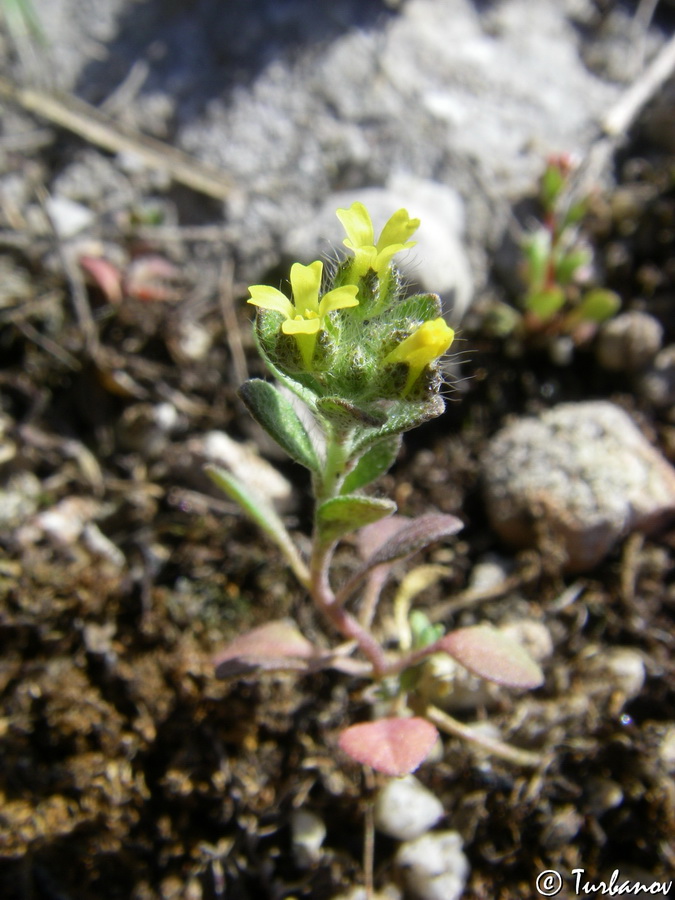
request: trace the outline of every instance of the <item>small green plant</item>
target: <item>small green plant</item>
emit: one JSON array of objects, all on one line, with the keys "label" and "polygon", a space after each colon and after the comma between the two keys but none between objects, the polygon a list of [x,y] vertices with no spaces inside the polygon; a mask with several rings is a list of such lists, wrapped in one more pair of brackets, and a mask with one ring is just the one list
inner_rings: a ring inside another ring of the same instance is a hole
[{"label": "small green plant", "polygon": [[[528,689],[542,684],[542,673],[523,648],[490,625],[468,626],[447,634],[418,610],[409,611],[411,596],[430,581],[429,572],[395,602],[399,646],[390,647],[379,639],[373,625],[378,600],[392,564],[460,531],[461,521],[452,515],[428,514],[414,520],[396,515],[395,503],[363,491],[391,467],[399,451],[402,433],[443,413],[440,361],[453,342],[454,333],[442,317],[439,297],[430,293],[407,297],[393,257],[410,246],[419,223],[402,208],[390,218],[376,242],[369,213],[361,203],[336,211],[348,235],[344,242],[350,253],[326,275],[322,262],[291,266],[291,296],[265,284],[251,286],[249,303],[257,308],[255,331],[258,348],[268,370],[287,391],[261,379],[248,380],[239,393],[254,418],[291,457],[310,471],[315,504],[311,554],[305,560],[271,504],[230,472],[210,466],[209,473],[283,551],[293,571],[340,642],[329,651],[310,642],[291,619],[270,622],[235,638],[216,658],[217,674],[229,678],[282,670],[306,673],[329,667],[375,682],[374,694],[388,713],[378,720],[349,725],[339,736],[340,747],[356,760],[390,776],[410,773],[426,758],[438,736],[437,728],[463,736],[518,762],[533,763],[534,755],[481,737],[434,706],[434,691],[444,679],[433,663],[451,657],[476,675],[506,685]],[[363,564],[339,587],[332,583],[331,562],[337,543],[355,531]],[[288,394],[304,405],[312,423],[308,426]]]},{"label": "small green plant", "polygon": [[615,293],[605,288],[587,285],[588,275],[593,259],[592,249],[581,239],[580,230],[588,214],[588,198],[571,200],[570,182],[575,166],[567,154],[551,157],[541,178],[538,198],[542,213],[541,221],[523,236],[521,243],[524,258],[521,273],[526,290],[521,302],[522,315],[511,310],[500,317],[502,333],[513,331],[529,336],[557,337],[568,334],[576,344],[585,343],[593,337],[601,323],[615,314],[620,306],[620,299]]}]

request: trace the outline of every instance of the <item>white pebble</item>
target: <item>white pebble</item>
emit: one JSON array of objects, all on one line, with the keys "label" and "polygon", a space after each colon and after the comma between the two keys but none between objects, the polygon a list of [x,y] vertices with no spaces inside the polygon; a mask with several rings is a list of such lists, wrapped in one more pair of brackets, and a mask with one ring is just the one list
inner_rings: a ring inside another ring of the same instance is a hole
[{"label": "white pebble", "polygon": [[430,832],[414,841],[403,843],[396,856],[396,863],[403,870],[406,884],[412,895],[420,900],[460,900],[469,874],[469,863],[462,849],[462,840],[460,834],[452,831]]},{"label": "white pebble", "polygon": [[421,836],[437,823],[444,814],[443,806],[436,796],[427,789],[412,774],[401,778],[391,779],[380,792],[375,803],[375,825],[379,831],[399,840],[410,841]]},{"label": "white pebble", "polygon": [[315,813],[308,810],[301,809],[293,811],[291,818],[292,850],[295,863],[300,869],[308,869],[318,862],[321,855],[321,848],[326,836],[326,827],[324,821]]}]

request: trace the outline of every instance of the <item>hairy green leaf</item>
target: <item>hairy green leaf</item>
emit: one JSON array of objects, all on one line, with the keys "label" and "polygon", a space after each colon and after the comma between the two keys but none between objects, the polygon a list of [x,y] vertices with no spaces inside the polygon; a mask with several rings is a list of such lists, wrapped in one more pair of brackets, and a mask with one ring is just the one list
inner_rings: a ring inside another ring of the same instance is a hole
[{"label": "hairy green leaf", "polygon": [[330,543],[366,525],[393,514],[396,510],[396,504],[388,500],[362,496],[344,495],[326,501],[317,508],[317,524],[321,542]]},{"label": "hairy green leaf", "polygon": [[326,397],[316,400],[316,412],[332,423],[342,428],[352,428],[356,425],[360,428],[378,428],[386,423],[387,417],[385,412],[366,410],[339,397]]},{"label": "hairy green leaf", "polygon": [[377,442],[359,459],[354,469],[349,473],[344,482],[342,490],[342,494],[349,494],[363,487],[372,482],[387,471],[393,464],[398,454],[401,444],[401,435],[393,435]]},{"label": "hairy green leaf", "polygon": [[239,394],[252,416],[285,451],[293,460],[316,472],[320,471],[320,464],[312,440],[290,401],[273,385],[260,379],[253,379],[245,382],[239,390]]}]

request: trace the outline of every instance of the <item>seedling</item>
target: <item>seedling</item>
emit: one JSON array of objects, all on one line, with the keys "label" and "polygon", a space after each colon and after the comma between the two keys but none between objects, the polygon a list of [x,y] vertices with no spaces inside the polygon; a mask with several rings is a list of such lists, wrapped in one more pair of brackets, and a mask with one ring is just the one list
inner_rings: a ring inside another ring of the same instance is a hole
[{"label": "seedling", "polygon": [[[481,737],[434,706],[435,660],[452,658],[475,675],[512,688],[533,688],[542,684],[543,674],[521,646],[490,625],[471,626],[447,633],[418,610],[409,611],[413,589],[397,604],[398,646],[387,646],[372,627],[381,593],[394,562],[454,536],[463,527],[458,517],[432,513],[413,519],[396,515],[395,503],[364,491],[396,461],[402,433],[442,414],[440,360],[453,343],[454,333],[442,317],[439,296],[425,293],[407,297],[393,257],[415,244],[410,239],[420,224],[402,208],[390,218],[376,242],[369,213],[361,203],[336,212],[347,233],[348,255],[327,274],[321,261],[291,266],[291,297],[267,285],[252,285],[248,302],[257,308],[255,333],[263,362],[285,391],[260,378],[244,382],[239,394],[253,417],[292,459],[310,470],[315,501],[311,554],[305,558],[270,503],[231,472],[209,466],[211,477],[279,547],[339,643],[327,650],[310,642],[291,619],[270,622],[237,637],[216,658],[217,675],[224,678],[249,677],[275,671],[307,673],[330,667],[374,682],[374,692],[390,709],[384,718],[350,725],[339,735],[339,745],[352,759],[394,777],[414,771],[429,754],[441,729],[462,736],[519,763],[536,764],[536,755]],[[330,565],[337,544],[354,531],[363,562],[345,582],[334,586]]]},{"label": "seedling", "polygon": [[522,312],[504,308],[494,314],[495,324],[502,333],[516,332],[522,336],[549,339],[568,336],[577,344],[586,343],[594,337],[600,324],[615,314],[620,307],[620,299],[613,291],[588,283],[594,257],[591,249],[582,239],[580,232],[588,213],[589,198],[573,199],[571,183],[575,168],[573,160],[566,154],[550,157],[540,181],[538,202],[541,210],[541,219],[525,233],[521,240],[523,259],[521,274],[525,289],[520,304]]}]

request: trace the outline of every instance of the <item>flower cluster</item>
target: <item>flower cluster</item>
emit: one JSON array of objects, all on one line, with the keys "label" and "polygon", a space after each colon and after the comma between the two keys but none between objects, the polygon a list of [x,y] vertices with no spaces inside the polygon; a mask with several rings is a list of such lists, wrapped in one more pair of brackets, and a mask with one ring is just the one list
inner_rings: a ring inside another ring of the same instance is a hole
[{"label": "flower cluster", "polygon": [[376,242],[370,214],[362,203],[356,202],[349,208],[336,211],[347,235],[344,242],[350,253],[326,279],[322,262],[316,260],[309,265],[293,264],[290,274],[291,297],[268,285],[251,285],[249,303],[258,308],[258,345],[275,375],[291,380],[290,389],[300,386],[315,397],[339,398],[341,402],[360,405],[398,399],[424,402],[437,393],[438,379],[434,379],[437,363],[452,343],[455,334],[440,315],[440,301],[434,294],[403,298],[401,280],[393,261],[396,254],[415,245],[410,239],[419,226],[419,219],[411,218],[404,208],[392,214]]},{"label": "flower cluster", "polygon": [[372,269],[380,278],[391,263],[394,256],[402,250],[415,246],[415,242],[407,239],[419,228],[420,219],[411,219],[405,209],[401,209],[392,215],[383,229],[377,243],[374,242],[374,231],[370,215],[362,203],[356,202],[348,209],[339,209],[336,213],[348,236],[343,241],[344,245],[354,253],[354,259],[350,268],[350,276],[356,278],[361,277]]},{"label": "flower cluster", "polygon": [[323,262],[315,261],[309,267],[296,262],[291,268],[290,278],[294,304],[277,288],[265,285],[254,285],[249,288],[251,296],[248,302],[258,307],[279,312],[285,317],[280,327],[283,333],[295,336],[306,370],[311,369],[317,333],[325,327],[325,319],[328,313],[337,310],[357,306],[359,301],[355,298],[359,289],[354,285],[347,285],[328,291],[319,299],[323,268]]}]

